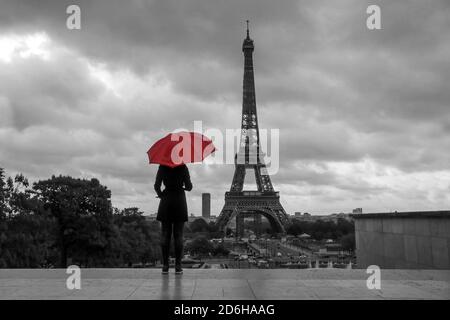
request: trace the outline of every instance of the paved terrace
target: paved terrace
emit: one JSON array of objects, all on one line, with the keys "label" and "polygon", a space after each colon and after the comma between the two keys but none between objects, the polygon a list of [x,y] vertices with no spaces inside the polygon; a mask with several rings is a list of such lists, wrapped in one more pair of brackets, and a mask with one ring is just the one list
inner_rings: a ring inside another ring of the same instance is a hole
[{"label": "paved terrace", "polygon": [[364,270],[330,269],[307,269],[303,270],[287,269],[225,269],[221,270],[195,269],[188,269],[180,276],[174,274],[172,268],[169,275],[162,276],[159,269],[81,269],[81,290],[68,290],[66,286],[67,275],[63,269],[0,269],[0,299],[149,299],[290,299],[450,299],[450,270],[381,270],[381,290],[369,290],[366,286],[367,275]]}]

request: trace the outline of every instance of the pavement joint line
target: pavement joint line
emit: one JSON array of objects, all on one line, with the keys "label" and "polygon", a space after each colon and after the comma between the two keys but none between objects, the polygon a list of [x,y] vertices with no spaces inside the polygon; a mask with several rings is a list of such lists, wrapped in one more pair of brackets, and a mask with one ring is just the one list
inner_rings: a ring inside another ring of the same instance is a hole
[{"label": "pavement joint line", "polygon": [[250,290],[252,293],[254,299],[257,300],[257,298],[251,285],[248,279],[246,279],[247,285],[249,286]]},{"label": "pavement joint line", "polygon": [[193,300],[193,298],[195,294],[197,286],[197,280],[198,279],[194,278],[194,286],[191,296],[190,300]]},{"label": "pavement joint line", "polygon": [[141,287],[142,287],[142,286],[145,281],[143,282],[141,282],[140,285],[137,286],[135,290],[130,293],[125,299],[125,300],[129,300],[130,297]]}]

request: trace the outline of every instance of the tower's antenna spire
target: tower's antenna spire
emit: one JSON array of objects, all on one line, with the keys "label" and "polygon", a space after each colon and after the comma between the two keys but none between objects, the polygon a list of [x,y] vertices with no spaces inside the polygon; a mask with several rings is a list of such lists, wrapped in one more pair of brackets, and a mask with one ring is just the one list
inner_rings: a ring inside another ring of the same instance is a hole
[{"label": "tower's antenna spire", "polygon": [[247,28],[247,38],[249,38],[249,20],[246,20]]}]

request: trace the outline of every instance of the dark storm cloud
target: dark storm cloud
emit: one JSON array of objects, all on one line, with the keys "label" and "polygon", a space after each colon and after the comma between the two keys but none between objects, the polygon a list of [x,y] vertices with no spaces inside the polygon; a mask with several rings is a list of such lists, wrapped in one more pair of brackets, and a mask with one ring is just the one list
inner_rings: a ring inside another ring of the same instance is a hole
[{"label": "dark storm cloud", "polygon": [[[209,99],[231,94],[239,102],[239,79],[241,72],[240,40],[243,34],[243,20],[247,17],[252,18],[252,34],[256,42],[255,62],[256,66],[258,99],[261,103],[288,100],[325,109],[324,115],[346,114],[356,122],[371,115],[373,122],[384,122],[383,114],[396,118],[409,117],[416,119],[436,119],[444,113],[449,101],[448,90],[444,90],[450,76],[448,60],[450,36],[442,31],[450,28],[449,5],[445,0],[433,2],[432,7],[421,1],[396,2],[380,1],[383,17],[383,30],[371,33],[365,27],[367,1],[343,1],[338,4],[322,1],[133,1],[125,3],[120,1],[78,1],[82,11],[82,30],[76,33],[65,28],[65,9],[71,1],[7,1],[1,14],[6,30],[16,28],[43,29],[60,42],[81,52],[85,55],[108,63],[109,68],[129,67],[140,74],[162,70],[176,88],[204,99]],[[196,74],[196,81],[192,81],[192,74]]]},{"label": "dark storm cloud", "polygon": [[[148,145],[166,132],[181,127],[192,129],[193,120],[203,120],[206,127],[234,128],[239,125],[242,83],[242,63],[241,42],[244,35],[244,20],[251,19],[251,34],[255,42],[255,69],[257,98],[260,127],[280,129],[280,172],[272,178],[288,197],[287,209],[292,211],[308,197],[318,198],[310,207],[321,206],[328,200],[337,207],[352,206],[352,199],[367,199],[367,194],[379,194],[395,205],[417,191],[406,189],[395,192],[388,184],[375,183],[377,174],[387,174],[378,167],[371,180],[342,173],[329,163],[357,163],[368,159],[378,165],[395,168],[406,175],[423,173],[448,172],[450,165],[450,92],[447,88],[450,78],[450,5],[448,1],[338,1],[201,0],[110,1],[35,1],[5,0],[0,5],[0,36],[46,32],[51,42],[52,57],[46,62],[38,58],[16,59],[0,68],[0,135],[1,164],[13,171],[24,171],[35,177],[59,171],[77,175],[102,176],[124,206],[128,202],[143,203],[152,196],[150,181],[155,169],[142,166]],[[201,191],[211,190],[217,211],[221,207],[223,194],[231,182],[233,166],[194,166],[191,172],[199,188],[191,197],[197,212]],[[382,12],[382,31],[370,31],[365,27],[366,9],[369,4],[380,4]],[[83,26],[79,32],[66,29],[66,6],[77,3],[81,8]],[[430,203],[441,205],[450,201],[439,186],[432,195],[421,193]],[[374,208],[380,208],[376,199],[368,204]],[[154,200],[147,210],[154,210],[157,204]],[[299,166],[299,162],[319,167]]]},{"label": "dark storm cloud", "polygon": [[24,60],[19,60],[13,64],[4,64],[0,73],[0,95],[8,99],[7,103],[11,105],[12,117],[12,126],[22,130],[30,126],[45,124],[58,125],[67,125],[75,119],[85,113],[89,107],[89,101],[95,100],[103,92],[100,84],[89,77],[86,65],[78,62],[76,56],[69,54],[57,54],[55,60],[51,64],[38,58],[32,58]]}]

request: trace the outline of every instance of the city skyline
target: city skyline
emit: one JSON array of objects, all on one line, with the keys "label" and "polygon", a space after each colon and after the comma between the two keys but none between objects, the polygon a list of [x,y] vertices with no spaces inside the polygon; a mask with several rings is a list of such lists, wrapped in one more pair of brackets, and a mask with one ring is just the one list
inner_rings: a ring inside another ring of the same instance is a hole
[{"label": "city skyline", "polygon": [[[7,175],[22,173],[33,182],[59,174],[98,179],[111,189],[113,205],[120,207],[138,207],[147,214],[155,213],[158,203],[153,188],[157,166],[147,164],[146,151],[152,143],[170,131],[180,128],[192,129],[194,120],[202,120],[204,128],[239,129],[242,104],[242,41],[245,36],[245,20],[249,19],[255,44],[254,63],[259,127],[267,129],[280,129],[280,170],[271,179],[288,214],[298,211],[314,214],[349,212],[360,206],[366,212],[442,210],[450,206],[450,93],[446,87],[450,81],[450,35],[442,31],[450,29],[450,4],[437,0],[432,7],[419,1],[381,2],[382,30],[369,30],[365,27],[367,1],[285,1],[281,2],[253,1],[208,3],[200,1],[173,2],[167,1],[121,3],[117,1],[78,2],[81,9],[81,30],[67,30],[66,23],[68,2],[3,1],[0,7],[0,166],[5,168]],[[234,165],[189,165],[194,190],[187,196],[189,212],[201,215],[202,193],[211,193],[211,215],[218,215],[224,203],[224,192],[229,191]]]}]

